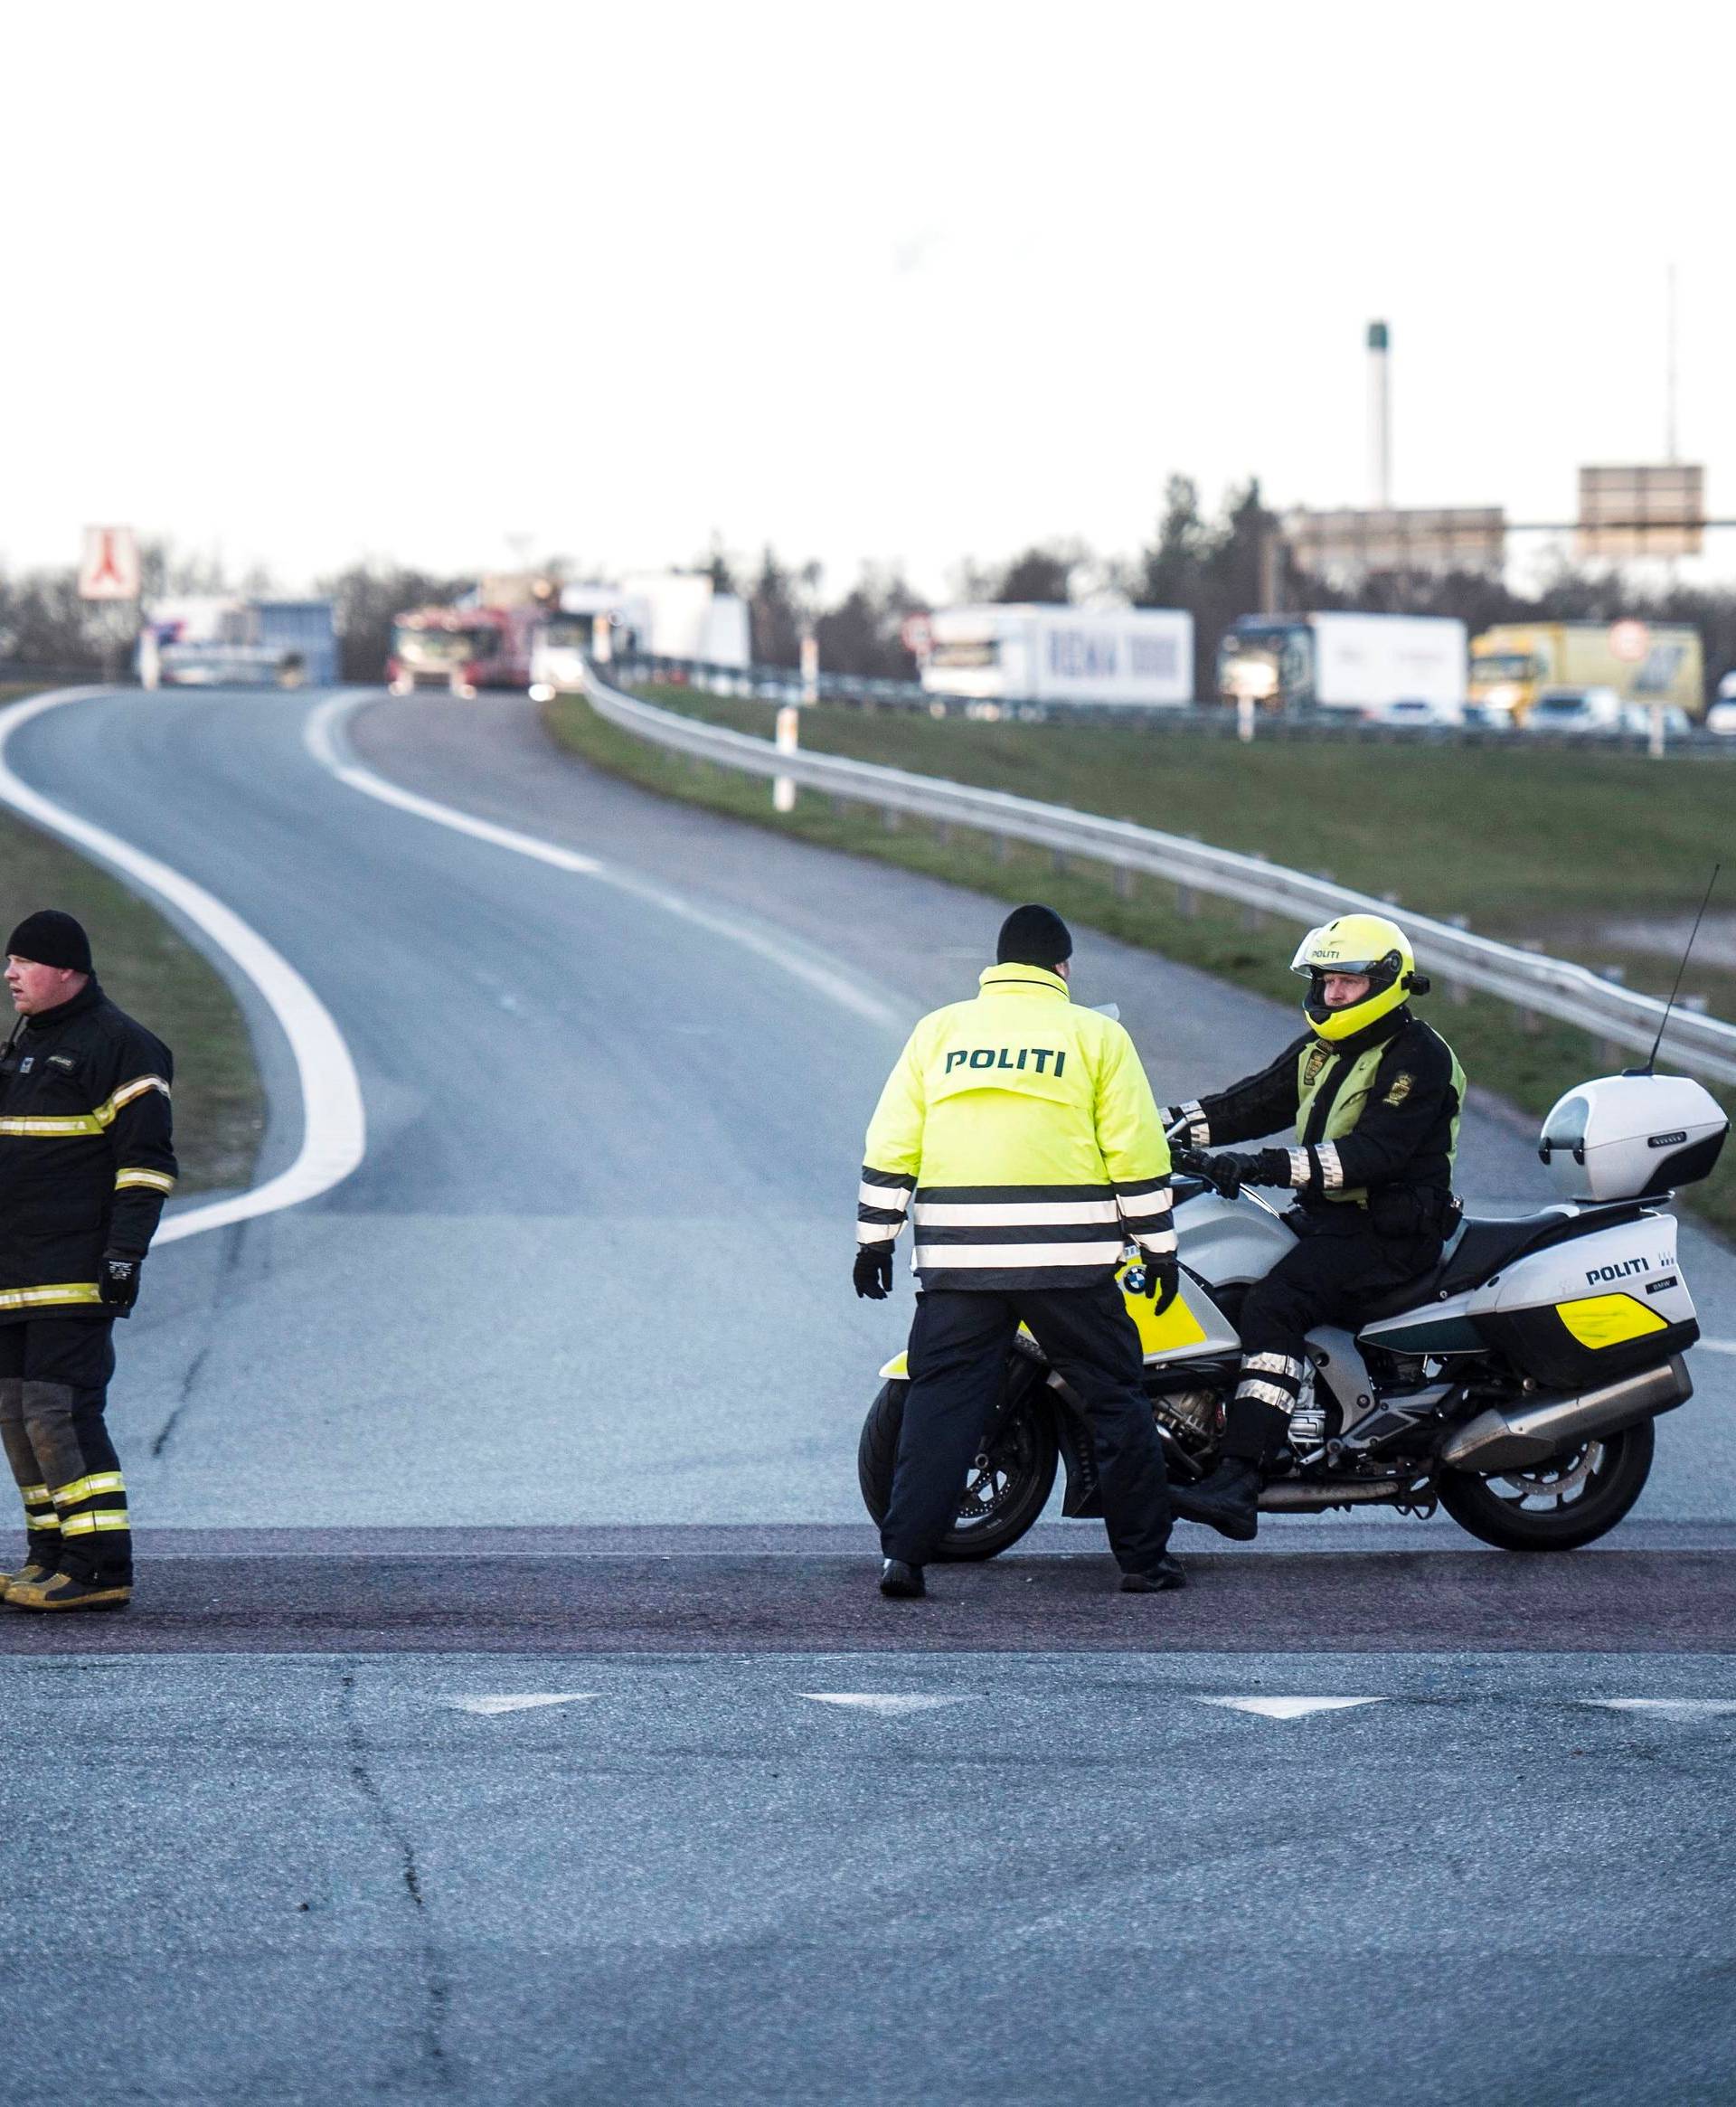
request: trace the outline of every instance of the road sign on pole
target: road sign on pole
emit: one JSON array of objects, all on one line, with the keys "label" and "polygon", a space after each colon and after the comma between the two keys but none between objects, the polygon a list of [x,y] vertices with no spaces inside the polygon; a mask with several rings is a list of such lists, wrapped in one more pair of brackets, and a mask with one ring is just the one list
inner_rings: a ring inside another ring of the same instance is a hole
[{"label": "road sign on pole", "polygon": [[1646,659],[1650,649],[1650,635],[1646,624],[1640,620],[1629,619],[1618,621],[1611,626],[1608,640],[1612,655],[1625,663],[1639,665]]},{"label": "road sign on pole", "polygon": [[133,529],[126,526],[97,526],[84,528],[78,591],[81,598],[93,600],[137,600],[140,596],[141,572],[137,537]]}]

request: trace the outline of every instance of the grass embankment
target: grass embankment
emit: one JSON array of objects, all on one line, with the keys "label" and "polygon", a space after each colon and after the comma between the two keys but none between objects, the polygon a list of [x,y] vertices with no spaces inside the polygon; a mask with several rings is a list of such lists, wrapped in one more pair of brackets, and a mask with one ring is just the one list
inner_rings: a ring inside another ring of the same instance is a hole
[{"label": "grass embankment", "polygon": [[[76,915],[90,933],[99,977],[110,997],[167,1043],[175,1055],[175,1125],[182,1193],[242,1187],[250,1182],[264,1125],[264,1098],[244,1017],[224,981],[156,911],[70,848],[8,813],[0,813],[0,940],[28,912],[52,905]],[[10,1030],[10,1002],[0,1002],[0,1021]]]},{"label": "grass embankment", "polygon": [[[1109,725],[991,724],[818,706],[802,712],[804,745],[1138,821],[1315,872],[1426,913],[1467,915],[1475,929],[1627,973],[1630,985],[1666,993],[1674,966],[1656,953],[1623,950],[1598,935],[1607,924],[1690,914],[1735,830],[1736,774],[1719,763],[1514,748],[1257,742],[1250,748],[1202,734]],[[901,865],[1010,899],[1041,896],[1071,917],[1287,1003],[1298,987],[1287,969],[1293,934],[1201,894],[1187,915],[1168,882],[1136,877],[1124,898],[1106,869],[1084,863],[1059,871],[1048,853],[956,829],[948,835],[913,819],[890,829],[882,816],[803,792],[791,816],[772,814],[767,784],[657,749],[605,723],[580,698],[561,697],[544,713],[557,739],[591,761],[653,789],[833,846]],[[1455,1044],[1474,1081],[1533,1114],[1609,1061],[1582,1032],[1545,1023],[1529,1032],[1507,1004],[1440,989],[1425,1011]],[[775,705],[654,688],[646,697],[761,736],[771,732]],[[1713,1178],[1687,1195],[1706,1218],[1736,1231],[1736,1149]],[[1694,968],[1685,987],[1719,1015],[1736,1016],[1736,972]]]}]

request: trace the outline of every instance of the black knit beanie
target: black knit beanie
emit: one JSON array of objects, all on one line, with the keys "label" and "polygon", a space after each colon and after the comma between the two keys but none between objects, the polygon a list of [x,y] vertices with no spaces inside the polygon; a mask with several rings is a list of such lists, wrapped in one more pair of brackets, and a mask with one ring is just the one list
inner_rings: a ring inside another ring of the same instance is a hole
[{"label": "black knit beanie", "polygon": [[45,910],[32,913],[17,925],[7,940],[6,954],[46,966],[70,969],[90,975],[94,968],[87,932],[74,917],[60,911]]},{"label": "black knit beanie", "polygon": [[1071,957],[1073,948],[1070,931],[1061,918],[1046,906],[1033,903],[1019,906],[1007,917],[1001,929],[997,947],[997,963],[1024,963],[1050,970]]}]

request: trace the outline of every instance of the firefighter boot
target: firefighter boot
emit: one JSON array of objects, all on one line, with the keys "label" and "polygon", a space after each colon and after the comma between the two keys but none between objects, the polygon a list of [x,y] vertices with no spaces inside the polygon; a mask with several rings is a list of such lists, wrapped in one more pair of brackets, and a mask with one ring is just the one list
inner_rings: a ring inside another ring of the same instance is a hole
[{"label": "firefighter boot", "polygon": [[1222,1460],[1212,1475],[1196,1486],[1171,1486],[1171,1498],[1175,1511],[1183,1517],[1209,1526],[1226,1537],[1240,1541],[1253,1540],[1258,1529],[1257,1502],[1262,1476],[1258,1461],[1234,1455]]},{"label": "firefighter boot", "polygon": [[132,1597],[131,1583],[102,1579],[89,1580],[57,1570],[34,1582],[25,1581],[22,1576],[8,1587],[4,1600],[6,1608],[47,1611],[77,1610],[119,1611],[127,1608]]}]

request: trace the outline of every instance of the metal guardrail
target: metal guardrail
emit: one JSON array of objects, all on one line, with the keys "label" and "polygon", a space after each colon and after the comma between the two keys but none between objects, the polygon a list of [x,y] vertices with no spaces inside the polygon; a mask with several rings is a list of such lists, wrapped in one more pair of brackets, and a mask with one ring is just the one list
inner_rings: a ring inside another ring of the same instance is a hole
[{"label": "metal guardrail", "polygon": [[[1139,872],[1310,926],[1348,912],[1391,913],[1391,903],[1282,865],[1136,824],[1087,814],[1010,794],[834,755],[778,750],[772,742],[650,704],[608,685],[592,668],[587,682],[588,699],[605,720],[635,736],[746,774],[789,781],[843,801],[961,827],[1109,865],[1118,872]],[[1664,1004],[1575,964],[1532,952],[1406,910],[1403,918],[1425,972],[1452,985],[1480,990],[1531,1013],[1582,1028],[1612,1045],[1647,1053],[1664,1016]],[[1736,1084],[1736,1025],[1694,1011],[1676,1009],[1665,1030],[1659,1059],[1707,1080]]]},{"label": "metal guardrail", "polygon": [[[1239,737],[1237,712],[1226,704],[1151,704],[1023,699],[987,703],[934,693],[915,683],[823,671],[816,676],[816,699],[851,708],[939,716],[990,716],[1014,722],[1114,724],[1157,733],[1190,733],[1233,741]],[[1474,718],[1455,725],[1381,721],[1348,710],[1260,713],[1257,734],[1260,742],[1492,748],[1503,750],[1587,751],[1648,756],[1650,731],[1627,729],[1590,731],[1522,729]],[[610,671],[629,682],[684,686],[726,697],[780,703],[804,702],[804,678],[795,668],[766,666],[732,666],[642,654],[622,654],[610,663]],[[1663,749],[1669,759],[1736,760],[1736,737],[1712,732],[1697,723],[1689,732],[1666,731]]]}]

